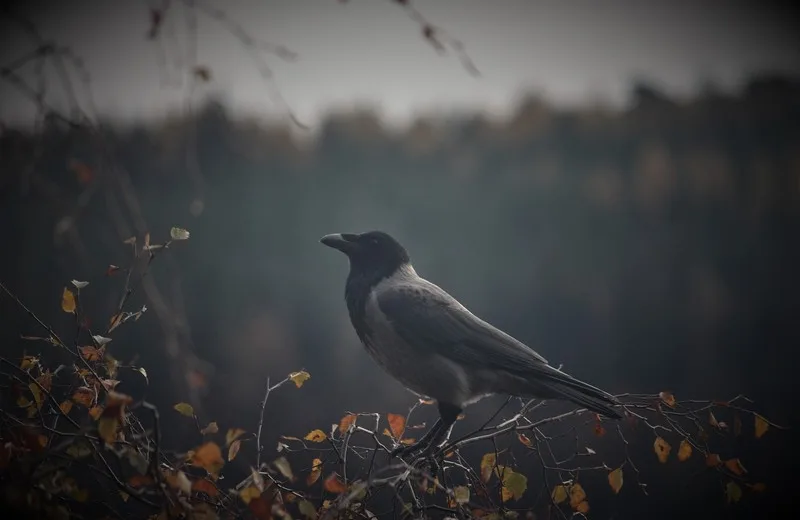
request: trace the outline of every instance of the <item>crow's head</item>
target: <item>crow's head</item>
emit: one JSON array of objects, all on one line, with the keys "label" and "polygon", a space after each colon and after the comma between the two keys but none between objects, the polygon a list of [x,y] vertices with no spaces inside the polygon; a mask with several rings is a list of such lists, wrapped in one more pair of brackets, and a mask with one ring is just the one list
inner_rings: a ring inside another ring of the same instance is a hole
[{"label": "crow's head", "polygon": [[405,264],[409,262],[409,256],[405,248],[397,241],[385,232],[377,231],[372,231],[359,234],[353,234],[347,233],[326,235],[320,240],[322,244],[337,249],[349,257],[352,271],[365,274],[380,274],[384,276],[388,276]]}]

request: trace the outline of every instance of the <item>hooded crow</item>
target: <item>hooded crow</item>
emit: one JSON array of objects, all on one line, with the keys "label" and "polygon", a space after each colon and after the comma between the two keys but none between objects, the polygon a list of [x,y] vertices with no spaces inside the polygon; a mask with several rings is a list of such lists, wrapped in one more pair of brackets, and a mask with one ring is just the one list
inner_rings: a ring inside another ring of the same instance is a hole
[{"label": "hooded crow", "polygon": [[352,325],[366,350],[385,371],[414,393],[437,400],[440,417],[432,428],[415,444],[398,448],[394,454],[433,448],[449,430],[465,406],[491,394],[500,394],[531,398],[567,400],[605,416],[618,419],[623,416],[612,407],[620,404],[614,397],[553,367],[540,355],[524,344],[476,316],[445,291],[417,274],[404,247],[390,235],[378,230],[360,234],[331,234],[323,237],[320,243],[343,252],[349,259],[350,269],[345,288],[345,299]]}]

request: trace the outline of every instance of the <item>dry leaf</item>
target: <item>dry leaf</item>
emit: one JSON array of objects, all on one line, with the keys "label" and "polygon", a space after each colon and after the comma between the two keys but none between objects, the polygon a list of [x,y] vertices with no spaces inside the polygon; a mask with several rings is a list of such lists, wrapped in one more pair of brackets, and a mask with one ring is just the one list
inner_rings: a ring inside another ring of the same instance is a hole
[{"label": "dry leaf", "polygon": [[532,445],[532,441],[525,435],[519,432],[518,436],[518,440],[525,446],[530,448]]},{"label": "dry leaf", "polygon": [[661,463],[666,463],[670,453],[671,447],[668,442],[659,436],[655,440],[653,446],[656,454],[658,458]]},{"label": "dry leaf", "polygon": [[724,463],[726,468],[733,473],[737,475],[741,475],[747,472],[741,462],[739,458],[734,458],[725,461]]},{"label": "dry leaf", "polygon": [[679,461],[683,462],[687,460],[691,457],[692,453],[692,447],[690,443],[685,439],[683,439],[680,444],[677,456]]},{"label": "dry leaf", "polygon": [[481,478],[484,483],[488,482],[494,469],[496,465],[496,457],[494,453],[487,453],[481,458],[480,468]]},{"label": "dry leaf", "polygon": [[584,515],[586,515],[589,511],[589,506],[588,501],[584,500],[584,501],[580,502],[575,508],[576,511]]},{"label": "dry leaf", "polygon": [[105,347],[97,348],[93,346],[83,346],[79,348],[82,357],[88,361],[99,361],[103,356],[105,351]]},{"label": "dry leaf", "polygon": [[660,399],[667,405],[670,407],[674,408],[676,404],[676,400],[673,394],[669,392],[663,392],[663,391],[659,393],[659,395]]},{"label": "dry leaf", "polygon": [[622,468],[620,467],[608,473],[608,482],[615,494],[618,494],[623,485],[623,475]]},{"label": "dry leaf", "polygon": [[230,445],[233,442],[245,432],[245,430],[238,428],[228,429],[228,431],[226,434],[226,446]]},{"label": "dry leaf", "polygon": [[706,465],[710,467],[715,467],[722,463],[721,459],[719,455],[715,453],[710,453],[706,458]]},{"label": "dry leaf", "polygon": [[65,287],[63,291],[62,296],[61,306],[63,311],[69,313],[75,313],[76,309],[76,302],[74,294],[69,289]]},{"label": "dry leaf", "polygon": [[464,486],[456,486],[453,490],[454,497],[456,504],[464,504],[469,502],[470,498],[470,491],[468,487]]},{"label": "dry leaf", "polygon": [[272,463],[281,473],[284,477],[292,481],[296,480],[295,479],[291,467],[288,461],[285,457],[280,457],[276,459]]},{"label": "dry leaf", "polygon": [[220,448],[215,442],[206,442],[194,451],[191,461],[192,464],[203,468],[209,473],[215,476],[217,476],[220,470],[224,466],[224,462]]},{"label": "dry leaf", "polygon": [[761,415],[755,414],[755,437],[759,438],[764,435],[769,428],[769,423]]},{"label": "dry leaf", "polygon": [[325,441],[327,439],[327,435],[323,431],[319,429],[315,429],[307,434],[304,438],[306,440],[317,443]]},{"label": "dry leaf", "polygon": [[321,459],[315,458],[312,463],[312,468],[306,480],[306,484],[309,486],[313,485],[319,478],[321,474],[322,468],[322,463]]},{"label": "dry leaf", "polygon": [[246,503],[244,504],[249,504],[252,500],[261,497],[261,492],[257,487],[251,486],[241,490],[239,493],[240,498]]},{"label": "dry leaf", "polygon": [[566,500],[568,496],[567,488],[563,485],[557,485],[553,490],[551,494],[552,499],[555,504],[560,504]]},{"label": "dry leaf", "polygon": [[302,387],[305,381],[306,381],[311,377],[309,373],[305,371],[301,371],[292,373],[287,377],[294,382],[297,388]]},{"label": "dry leaf", "polygon": [[742,490],[740,486],[733,481],[729,481],[726,486],[726,496],[728,503],[733,503],[737,502],[741,499],[742,495]]},{"label": "dry leaf", "polygon": [[194,411],[192,405],[184,402],[180,402],[182,403],[175,404],[173,408],[180,413],[185,416],[190,417],[194,417]]},{"label": "dry leaf", "polygon": [[216,434],[219,430],[218,426],[216,422],[210,422],[209,424],[200,431],[201,435],[212,434]]},{"label": "dry leaf", "polygon": [[239,451],[241,446],[241,441],[239,440],[235,440],[234,442],[230,444],[228,452],[228,460],[229,462],[233,460],[235,458]]},{"label": "dry leaf", "polygon": [[219,491],[215,485],[209,481],[205,479],[199,479],[192,482],[191,489],[197,492],[201,492],[213,497],[219,496]]},{"label": "dry leaf", "polygon": [[341,481],[336,473],[332,473],[330,476],[325,479],[323,486],[325,490],[331,493],[338,494],[344,493],[348,490],[342,481]]},{"label": "dry leaf", "polygon": [[394,438],[399,440],[402,436],[404,432],[405,428],[405,417],[401,415],[389,413],[387,416],[391,433]]},{"label": "dry leaf", "polygon": [[350,427],[356,423],[357,415],[353,414],[349,414],[343,417],[342,417],[339,423],[338,427],[338,431],[342,434],[349,430]]},{"label": "dry leaf", "polygon": [[95,391],[89,387],[81,386],[72,394],[72,399],[75,403],[80,404],[87,407],[87,408],[91,407],[96,397]]},{"label": "dry leaf", "polygon": [[178,227],[172,227],[170,231],[170,235],[171,239],[175,241],[188,240],[190,236],[190,232],[185,229]]},{"label": "dry leaf", "polygon": [[73,402],[68,400],[66,400],[61,403],[59,407],[62,413],[66,415],[68,415],[70,412],[73,406]]},{"label": "dry leaf", "polygon": [[570,505],[574,510],[578,507],[580,503],[586,500],[586,494],[583,488],[578,482],[569,487],[569,493]]}]

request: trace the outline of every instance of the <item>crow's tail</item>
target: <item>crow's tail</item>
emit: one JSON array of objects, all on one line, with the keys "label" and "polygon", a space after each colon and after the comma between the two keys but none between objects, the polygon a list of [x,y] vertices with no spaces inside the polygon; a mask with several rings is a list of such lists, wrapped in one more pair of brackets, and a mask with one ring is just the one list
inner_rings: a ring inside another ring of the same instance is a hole
[{"label": "crow's tail", "polygon": [[542,364],[542,368],[526,380],[531,384],[529,388],[533,395],[547,399],[565,399],[584,407],[589,410],[610,418],[623,419],[622,413],[613,407],[622,405],[614,396],[548,365]]}]

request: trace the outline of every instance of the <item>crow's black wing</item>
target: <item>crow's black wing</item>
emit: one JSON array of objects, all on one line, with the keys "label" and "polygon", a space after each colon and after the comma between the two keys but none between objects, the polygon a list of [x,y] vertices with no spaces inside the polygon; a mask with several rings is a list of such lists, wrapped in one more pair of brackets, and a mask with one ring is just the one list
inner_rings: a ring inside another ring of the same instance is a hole
[{"label": "crow's black wing", "polygon": [[548,363],[544,358],[527,346],[473,314],[446,292],[432,283],[421,280],[419,282],[388,287],[377,295],[377,304],[397,333],[409,344],[419,349],[430,350],[460,363],[515,372],[521,369],[525,372]]}]

